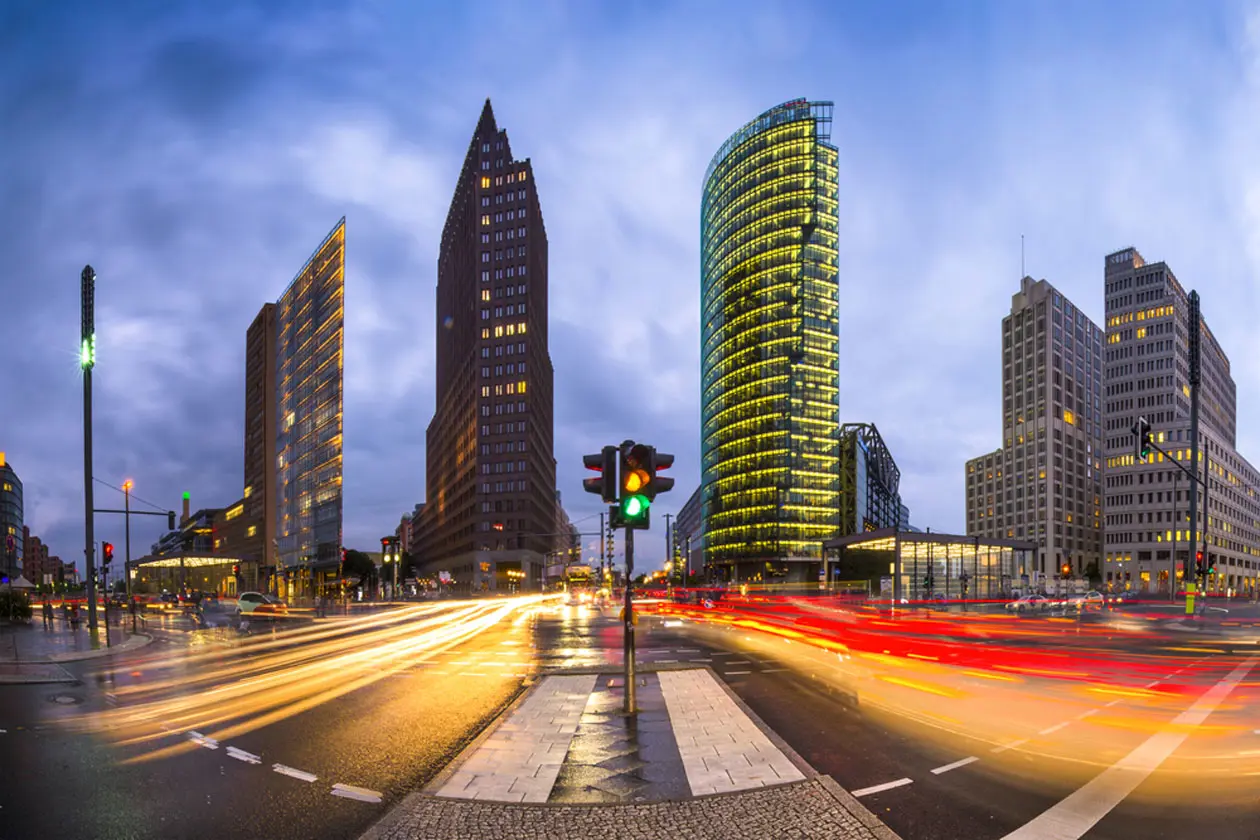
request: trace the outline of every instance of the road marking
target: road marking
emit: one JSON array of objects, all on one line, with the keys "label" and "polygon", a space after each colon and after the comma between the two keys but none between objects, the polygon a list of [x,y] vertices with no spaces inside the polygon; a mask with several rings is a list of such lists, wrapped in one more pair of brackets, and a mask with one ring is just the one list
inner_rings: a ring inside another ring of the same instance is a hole
[{"label": "road marking", "polygon": [[940,767],[936,768],[931,771],[934,775],[939,775],[949,771],[963,767],[978,760],[977,756],[971,756]]},{"label": "road marking", "polygon": [[235,759],[248,763],[257,765],[261,763],[261,757],[235,747],[229,746],[225,748],[226,754]]},{"label": "road marking", "polygon": [[713,661],[712,658],[695,658],[689,661],[700,662],[710,663]]},{"label": "road marking", "polygon": [[1163,678],[1152,681],[1143,688],[1152,688],[1156,686],[1161,682]]},{"label": "road marking", "polygon": [[188,739],[200,745],[209,749],[219,749],[219,743],[215,739],[207,737],[196,731],[191,731],[187,733]]},{"label": "road marking", "polygon": [[1063,800],[1020,828],[1005,836],[1002,840],[1077,840],[1088,832],[1158,768],[1189,736],[1190,728],[1201,724],[1260,662],[1260,656],[1253,656],[1246,660],[1206,692],[1191,706],[1171,721],[1171,728],[1155,733],[1126,756]]},{"label": "road marking", "polygon": [[660,659],[655,661],[658,663],[676,663],[679,661],[676,659]]},{"label": "road marking", "polygon": [[729,660],[726,664],[751,664],[749,660]]},{"label": "road marking", "polygon": [[1063,722],[1042,730],[1037,734],[1041,735],[1049,735],[1069,725],[1069,722]]},{"label": "road marking", "polygon": [[1104,704],[1104,708],[1112,707],[1124,701],[1121,699],[1116,699]]},{"label": "road marking", "polygon": [[1004,752],[1008,750],[1017,748],[1027,743],[1028,739],[1024,739],[990,749],[992,753],[996,754]]},{"label": "road marking", "polygon": [[308,782],[312,782],[316,781],[318,777],[314,774],[284,765],[277,763],[272,766],[273,771],[293,778]]},{"label": "road marking", "polygon": [[731,671],[726,671],[725,674],[728,675],[747,675],[752,672],[748,670],[733,670]]},{"label": "road marking", "polygon": [[382,801],[382,794],[365,788],[339,783],[333,785],[331,791],[332,795],[366,802],[379,803]]},{"label": "road marking", "polygon": [[784,672],[790,669],[784,668],[763,668],[761,673],[769,673]]},{"label": "road marking", "polygon": [[676,653],[698,653],[701,651],[698,649],[674,649]]},{"label": "road marking", "polygon": [[485,673],[466,672],[460,672],[459,676],[465,676],[482,677],[489,676]]},{"label": "road marking", "polygon": [[861,797],[881,792],[913,783],[911,778],[903,778],[895,781],[858,790],[850,792],[853,797]]},{"label": "road marking", "polygon": [[1097,713],[1100,709],[1090,709],[1076,716],[1076,720],[1081,720],[1091,716]]}]

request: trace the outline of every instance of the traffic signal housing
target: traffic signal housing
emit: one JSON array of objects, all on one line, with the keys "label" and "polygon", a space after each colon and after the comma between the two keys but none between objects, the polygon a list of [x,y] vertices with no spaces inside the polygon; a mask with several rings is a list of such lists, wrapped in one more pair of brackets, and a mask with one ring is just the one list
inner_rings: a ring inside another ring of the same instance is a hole
[{"label": "traffic signal housing", "polygon": [[112,543],[108,542],[104,542],[102,548],[102,562],[103,568],[107,568],[113,559],[114,553],[114,547]]},{"label": "traffic signal housing", "polygon": [[659,471],[668,469],[674,465],[674,455],[659,452],[653,447],[649,447],[650,452],[649,461],[649,474],[650,478],[647,489],[647,494],[650,500],[654,500],[658,494],[668,492],[673,489],[675,479],[659,475]]},{"label": "traffic signal housing", "polygon": [[632,444],[621,449],[621,464],[619,480],[620,493],[618,500],[620,524],[627,528],[638,529],[647,529],[650,525],[650,511],[651,499],[649,495],[651,481],[652,449],[644,444]]},{"label": "traffic signal housing", "polygon": [[239,578],[241,573],[241,569],[240,564],[233,564],[232,568],[232,572],[233,576]]},{"label": "traffic signal housing", "polygon": [[1070,563],[1063,563],[1061,567],[1060,571],[1064,578],[1067,578],[1071,576],[1072,568]]},{"label": "traffic signal housing", "polygon": [[1132,432],[1135,436],[1135,460],[1139,463],[1146,463],[1149,459],[1153,448],[1152,441],[1151,426],[1144,417],[1140,417],[1132,428]]},{"label": "traffic signal housing", "polygon": [[596,477],[583,479],[583,487],[586,492],[600,495],[603,502],[611,504],[617,502],[617,446],[604,446],[599,454],[583,455],[583,465],[587,469],[600,474]]}]

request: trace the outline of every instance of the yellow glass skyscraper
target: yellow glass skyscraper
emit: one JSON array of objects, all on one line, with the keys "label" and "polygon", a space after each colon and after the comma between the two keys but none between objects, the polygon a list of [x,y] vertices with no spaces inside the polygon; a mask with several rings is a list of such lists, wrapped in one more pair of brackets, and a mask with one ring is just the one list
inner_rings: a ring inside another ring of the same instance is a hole
[{"label": "yellow glass skyscraper", "polygon": [[729,581],[815,580],[820,567],[822,541],[836,534],[839,513],[838,482],[837,149],[829,142],[833,104],[799,99],[770,109],[732,135],[716,153],[706,173],[702,202],[701,235],[702,496],[706,563],[723,571]]}]

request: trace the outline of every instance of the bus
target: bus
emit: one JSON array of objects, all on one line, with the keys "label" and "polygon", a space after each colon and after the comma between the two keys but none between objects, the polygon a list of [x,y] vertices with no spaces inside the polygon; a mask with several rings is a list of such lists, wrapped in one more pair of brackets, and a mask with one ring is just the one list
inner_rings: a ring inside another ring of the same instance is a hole
[{"label": "bus", "polygon": [[575,564],[566,567],[564,579],[566,595],[566,604],[573,606],[583,604],[589,604],[594,601],[596,590],[596,582],[592,568],[588,565]]}]

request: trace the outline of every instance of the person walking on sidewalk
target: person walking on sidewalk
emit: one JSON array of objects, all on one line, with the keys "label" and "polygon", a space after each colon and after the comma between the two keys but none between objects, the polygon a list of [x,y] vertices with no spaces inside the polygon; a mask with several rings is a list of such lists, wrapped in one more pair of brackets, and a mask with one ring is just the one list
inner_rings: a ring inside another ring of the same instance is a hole
[{"label": "person walking on sidewalk", "polygon": [[44,629],[52,629],[54,617],[53,609],[50,598],[45,597],[43,601],[41,609]]}]

